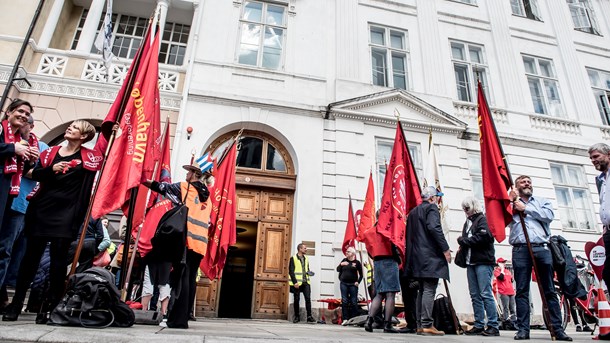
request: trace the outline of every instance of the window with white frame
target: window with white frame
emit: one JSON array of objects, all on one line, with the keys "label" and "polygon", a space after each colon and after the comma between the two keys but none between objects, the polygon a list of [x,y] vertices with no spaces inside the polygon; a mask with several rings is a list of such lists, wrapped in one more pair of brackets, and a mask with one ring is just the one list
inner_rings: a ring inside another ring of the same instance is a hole
[{"label": "window with white frame", "polygon": [[468,167],[471,178],[472,184],[472,192],[474,197],[479,201],[482,206],[484,205],[484,193],[482,179],[481,158],[479,152],[471,151],[468,154]]},{"label": "window with white frame", "polygon": [[590,202],[590,196],[588,192],[587,183],[584,172],[581,166],[558,163],[550,163],[551,175],[556,194],[559,216],[563,229],[568,229],[586,231],[591,231],[595,229]]},{"label": "window with white frame", "polygon": [[559,86],[553,64],[552,60],[530,56],[523,55],[522,57],[534,109],[535,112],[541,114],[549,114],[555,116],[564,116],[564,109],[561,100]]},{"label": "window with white frame", "polygon": [[378,26],[370,25],[370,41],[372,68],[372,81],[374,85],[403,89],[407,89],[408,85],[407,73],[408,67],[407,63],[408,59],[408,49],[407,32]]},{"label": "window with white frame", "polygon": [[[140,17],[117,14],[112,15],[113,29],[112,53],[118,57],[132,59],[135,55],[148,25],[148,19]],[[186,48],[190,31],[190,26],[171,22],[166,22],[160,44],[159,62],[172,65],[183,65],[186,52]],[[71,49],[76,49],[89,9],[84,9],[82,14],[72,42]],[[99,21],[96,36],[99,32],[103,24],[104,14],[102,14]],[[99,53],[95,46],[91,46],[91,53]]]},{"label": "window with white frame", "polygon": [[238,63],[247,65],[276,70],[281,68],[286,31],[286,17],[287,7],[285,6],[256,1],[244,1],[240,22],[240,40],[237,59]]},{"label": "window with white frame", "polygon": [[535,20],[541,20],[540,9],[539,11],[538,0],[510,0],[512,13],[514,15],[520,16]]},{"label": "window with white frame", "polygon": [[[386,164],[389,163],[392,154],[393,144],[393,140],[378,139],[376,143],[376,158],[377,180],[377,196],[378,194],[377,204],[379,204],[381,200],[386,172]],[[423,170],[420,144],[416,143],[408,143],[409,150],[414,167],[420,183],[420,185],[423,185]]]},{"label": "window with white frame", "polygon": [[593,91],[603,124],[606,125],[610,125],[610,72],[603,71],[587,68],[587,71],[589,76]]},{"label": "window with white frame", "polygon": [[569,7],[570,11],[573,21],[575,29],[581,31],[594,34],[600,34],[599,29],[595,15],[593,9],[592,9],[590,0],[566,0]]},{"label": "window with white frame", "polygon": [[457,98],[462,101],[471,102],[476,102],[477,94],[477,81],[480,80],[487,98],[490,99],[487,76],[488,72],[488,68],[483,46],[467,43],[455,41],[450,41],[452,61],[453,65],[456,84]]}]

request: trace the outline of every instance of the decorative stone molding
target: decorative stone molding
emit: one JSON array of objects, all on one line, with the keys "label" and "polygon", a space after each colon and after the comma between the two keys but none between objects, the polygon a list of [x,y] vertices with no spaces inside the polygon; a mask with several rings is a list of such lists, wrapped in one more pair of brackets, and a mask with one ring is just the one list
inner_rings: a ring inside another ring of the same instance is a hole
[{"label": "decorative stone molding", "polygon": [[601,132],[602,139],[606,140],[610,140],[610,129],[608,128],[600,128],[600,132]]},{"label": "decorative stone molding", "polygon": [[179,78],[179,73],[168,71],[159,71],[159,87],[160,91],[165,91],[176,92],[178,84]]},{"label": "decorative stone molding", "polygon": [[[454,106],[455,116],[459,117],[472,120],[476,120],[478,117],[478,107],[476,104],[465,102],[454,102]],[[492,115],[493,119],[495,123],[508,124],[508,120],[507,111],[500,109],[490,108]]]},{"label": "decorative stone molding", "polygon": [[106,72],[106,68],[103,62],[99,60],[85,60],[85,66],[82,73],[81,78],[83,80],[99,82],[106,82],[107,73]]},{"label": "decorative stone molding", "polygon": [[530,123],[532,128],[537,129],[557,132],[574,135],[582,135],[579,123],[573,122],[556,118],[551,117],[534,115],[530,115]]},{"label": "decorative stone molding", "polygon": [[125,65],[113,64],[110,69],[110,72],[109,83],[121,85],[127,75],[128,70],[129,66]]},{"label": "decorative stone molding", "polygon": [[46,75],[62,77],[68,61],[68,57],[49,54],[43,54],[38,67],[37,73]]}]

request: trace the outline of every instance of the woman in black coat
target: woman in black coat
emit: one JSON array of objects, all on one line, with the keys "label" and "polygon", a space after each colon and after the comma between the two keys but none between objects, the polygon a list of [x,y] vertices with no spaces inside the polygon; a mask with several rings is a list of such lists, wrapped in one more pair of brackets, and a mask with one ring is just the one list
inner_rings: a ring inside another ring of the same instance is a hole
[{"label": "woman in black coat", "polygon": [[[462,208],[467,218],[463,228],[462,235],[457,241],[466,257],[468,283],[474,314],[474,327],[465,333],[471,335],[499,336],[498,316],[491,284],[495,262],[494,239],[489,229],[486,218],[477,199],[473,197],[467,197],[462,202]],[[488,315],[487,328],[485,328],[485,315]]]}]

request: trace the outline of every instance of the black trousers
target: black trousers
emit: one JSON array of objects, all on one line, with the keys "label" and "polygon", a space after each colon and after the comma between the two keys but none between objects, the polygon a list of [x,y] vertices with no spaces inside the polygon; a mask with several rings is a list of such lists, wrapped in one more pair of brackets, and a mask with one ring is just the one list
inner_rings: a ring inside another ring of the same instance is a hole
[{"label": "black trousers", "polygon": [[407,328],[413,329],[417,329],[416,304],[419,286],[419,283],[415,280],[404,277],[400,277],[400,281],[402,298],[404,306],[405,315],[405,319],[407,323]]},{"label": "black trousers", "polygon": [[25,256],[20,265],[15,292],[12,303],[17,304],[23,304],[28,289],[33,280],[36,273],[42,256],[46,247],[47,243],[50,243],[50,284],[48,293],[46,296],[46,303],[48,307],[42,310],[47,311],[52,310],[59,302],[64,294],[65,286],[67,260],[69,248],[72,240],[67,238],[52,238],[28,237]]},{"label": "black trousers", "polygon": [[300,309],[300,295],[303,294],[305,301],[306,312],[308,317],[312,317],[311,302],[311,290],[309,284],[300,284],[298,288],[292,286],[294,297],[294,313],[295,317],[299,317]]},{"label": "black trousers", "polygon": [[[171,328],[188,328],[188,321],[190,316],[193,312],[196,289],[196,284],[197,272],[203,256],[191,250],[187,250],[186,265],[181,276],[180,288],[178,297],[172,296],[173,300],[173,303],[169,311],[167,325]],[[175,294],[175,290],[172,290],[172,294]],[[174,272],[176,271],[176,267],[174,265]]]},{"label": "black trousers", "polygon": [[607,258],[605,259],[603,272],[602,274],[602,278],[604,281],[606,285],[610,285],[610,229],[605,228],[603,236],[603,240],[605,247],[605,251]]}]

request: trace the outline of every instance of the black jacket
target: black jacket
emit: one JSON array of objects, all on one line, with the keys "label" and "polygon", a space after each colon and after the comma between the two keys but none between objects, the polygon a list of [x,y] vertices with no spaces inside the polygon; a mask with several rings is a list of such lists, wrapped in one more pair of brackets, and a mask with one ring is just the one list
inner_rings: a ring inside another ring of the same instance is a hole
[{"label": "black jacket", "polygon": [[441,226],[440,215],[437,205],[425,201],[410,211],[407,219],[406,230],[406,259],[405,268],[403,272],[403,277],[412,278],[440,278],[449,280],[449,272],[448,263],[444,256],[444,252],[449,250],[449,246],[444,236],[443,231]]},{"label": "black jacket", "polygon": [[468,221],[465,221],[462,232],[462,236],[458,238],[458,243],[462,249],[467,249],[463,252],[468,255],[468,248],[471,252],[470,259],[470,264],[475,265],[496,265],[495,256],[494,239],[489,229],[486,218],[483,213],[476,213],[468,218],[473,224],[470,229],[472,236],[468,237],[467,227]]}]

